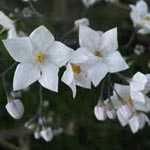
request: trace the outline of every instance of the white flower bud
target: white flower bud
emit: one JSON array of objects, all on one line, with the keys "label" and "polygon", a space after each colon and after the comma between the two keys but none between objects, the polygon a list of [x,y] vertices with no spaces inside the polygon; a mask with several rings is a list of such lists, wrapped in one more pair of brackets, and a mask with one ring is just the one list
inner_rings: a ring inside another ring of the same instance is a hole
[{"label": "white flower bud", "polygon": [[129,125],[131,129],[132,133],[134,133],[138,132],[138,130],[143,128],[145,125],[147,121],[147,116],[143,113],[139,113],[141,114],[134,115],[129,121]]},{"label": "white flower bud", "polygon": [[88,19],[86,18],[82,18],[80,19],[79,19],[74,22],[75,28],[77,28],[78,29],[80,25],[89,26],[90,24]]},{"label": "white flower bud", "polygon": [[36,139],[40,139],[40,134],[39,130],[36,130],[34,133],[34,138]]},{"label": "white flower bud", "polygon": [[128,121],[132,114],[132,112],[128,105],[122,105],[117,111],[117,116],[120,122],[123,127],[127,125],[128,123]]},{"label": "white flower bud", "polygon": [[106,115],[106,111],[104,106],[96,105],[94,109],[94,113],[97,120],[102,121],[104,121],[105,120],[107,116]]},{"label": "white flower bud", "polygon": [[22,103],[19,99],[17,99],[9,101],[5,107],[6,107],[8,113],[15,119],[19,119],[23,116],[24,112],[24,107]]},{"label": "white flower bud", "polygon": [[116,117],[116,113],[114,109],[109,110],[111,109],[107,109],[106,112],[108,118],[111,119],[115,119]]},{"label": "white flower bud", "polygon": [[41,137],[47,142],[51,141],[53,138],[53,132],[51,128],[49,126],[48,128],[44,128],[40,133]]}]

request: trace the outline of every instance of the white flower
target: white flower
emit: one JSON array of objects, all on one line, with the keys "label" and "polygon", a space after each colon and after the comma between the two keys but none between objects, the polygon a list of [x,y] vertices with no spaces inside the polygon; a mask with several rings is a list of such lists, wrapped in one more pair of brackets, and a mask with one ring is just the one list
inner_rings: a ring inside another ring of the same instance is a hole
[{"label": "white flower", "polygon": [[24,112],[24,107],[22,103],[19,99],[14,99],[16,100],[9,100],[6,106],[5,106],[7,110],[8,113],[15,119],[19,119],[23,116]]},{"label": "white flower", "polygon": [[150,124],[150,121],[148,117],[143,113],[139,113],[134,115],[133,115],[131,119],[129,121],[129,125],[131,129],[132,133],[135,133],[138,132],[141,128],[142,130],[145,125],[145,123],[146,123]]},{"label": "white flower", "polygon": [[43,139],[47,142],[51,141],[53,138],[53,132],[51,128],[49,127],[47,128],[45,128],[40,131],[40,134]]},{"label": "white flower", "polygon": [[97,31],[95,31],[90,28],[86,26],[80,26],[79,31],[79,36],[80,50],[82,49],[86,49],[89,54],[89,60],[91,63],[92,64],[89,70],[88,71],[88,78],[93,82],[94,86],[97,86],[107,73],[113,73],[125,70],[129,67],[128,66],[119,52],[118,50],[117,52],[118,47],[117,34],[117,28],[114,28],[104,33]]},{"label": "white flower", "polygon": [[83,18],[76,20],[74,23],[76,29],[78,29],[80,25],[89,26],[90,24],[89,20],[86,18]]},{"label": "white flower", "polygon": [[0,24],[4,29],[8,30],[8,37],[6,38],[10,39],[8,38],[13,38],[17,37],[17,34],[14,22],[12,21],[14,20],[12,20],[1,11],[0,12]]},{"label": "white flower", "polygon": [[140,0],[135,4],[137,5],[130,5],[131,9],[131,11],[130,16],[132,20],[135,27],[140,29],[137,31],[142,34],[146,34],[150,33],[150,13],[148,11],[148,7],[145,1],[141,0]]},{"label": "white flower", "polygon": [[71,49],[60,42],[54,40],[54,39],[53,35],[49,32],[47,28],[43,26],[40,26],[31,33],[29,37],[22,37],[14,39],[8,39],[3,41],[5,46],[7,49],[9,53],[14,59],[15,61],[20,62],[16,69],[13,81],[13,87],[14,91],[24,89],[31,85],[33,83],[37,81],[39,81],[42,86],[50,90],[57,92],[58,90],[58,75],[59,67],[60,67],[66,64],[70,57],[70,52],[72,52],[72,49]]},{"label": "white flower", "polygon": [[75,98],[76,94],[76,86],[78,86],[89,89],[91,88],[91,82],[88,78],[87,75],[87,71],[89,67],[88,68],[88,63],[85,62],[88,60],[88,56],[86,55],[86,51],[83,50],[83,51],[78,50],[73,52],[71,58],[68,63],[66,67],[66,71],[64,73],[62,77],[62,81],[71,88],[73,94],[73,98]]},{"label": "white flower", "polygon": [[94,4],[96,2],[100,0],[82,0],[83,3],[86,8],[87,6],[87,8]]},{"label": "white flower", "polygon": [[105,106],[103,105],[99,105],[99,104],[95,106],[94,109],[94,113],[97,120],[102,121],[103,121],[107,118]]},{"label": "white flower", "polygon": [[[114,107],[117,111],[117,116],[119,120],[119,121],[123,127],[127,125],[130,117],[131,117],[133,110],[133,106],[132,101],[130,95],[130,87],[125,85],[115,84],[114,88],[116,89],[113,92],[113,96],[111,97],[112,101],[112,103]],[[119,96],[115,93],[117,92],[119,95]]]},{"label": "white flower", "polygon": [[131,99],[132,99],[136,109],[138,110],[147,112],[150,111],[150,98],[146,95],[150,90],[150,85],[149,87],[150,81],[150,74],[147,74],[145,75],[139,72],[137,72],[133,77],[130,83],[130,85]]}]

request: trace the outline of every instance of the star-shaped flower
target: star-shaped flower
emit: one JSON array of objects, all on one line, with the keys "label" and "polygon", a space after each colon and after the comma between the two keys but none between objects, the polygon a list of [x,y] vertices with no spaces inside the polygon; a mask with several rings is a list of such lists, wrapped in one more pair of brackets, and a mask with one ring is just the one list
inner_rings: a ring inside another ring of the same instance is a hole
[{"label": "star-shaped flower", "polygon": [[73,98],[75,98],[76,94],[76,86],[80,86],[81,87],[90,89],[91,87],[91,82],[88,78],[87,75],[87,71],[89,67],[88,68],[88,63],[86,63],[88,59],[88,56],[86,55],[86,51],[83,50],[79,51],[81,50],[77,50],[73,52],[71,58],[68,63],[66,67],[66,71],[64,73],[62,77],[62,81],[71,88],[71,89],[73,93]]},{"label": "star-shaped flower", "polygon": [[79,31],[79,36],[80,50],[85,49],[87,50],[87,53],[89,53],[89,61],[91,65],[91,66],[88,70],[88,78],[93,82],[94,86],[97,86],[107,73],[113,73],[122,71],[128,69],[128,66],[119,52],[118,50],[117,52],[118,47],[117,32],[117,28],[114,28],[104,33],[99,31],[95,31],[92,29],[86,26],[80,26]]},{"label": "star-shaped flower", "polygon": [[130,16],[133,22],[134,26],[138,29],[138,33],[145,34],[149,34],[150,32],[150,14],[148,10],[148,6],[146,2],[142,0],[140,0],[135,4],[137,5],[130,5],[131,11]]},{"label": "star-shaped flower", "polygon": [[16,90],[20,90],[26,88],[32,84],[33,83],[37,81],[44,87],[50,90],[57,92],[58,90],[58,75],[59,67],[60,67],[66,64],[70,57],[70,55],[72,51],[72,49],[66,46],[62,43],[57,41],[55,41],[53,36],[46,27],[42,26],[40,26],[31,33],[29,37],[22,37],[14,39],[8,39],[3,41],[6,48],[15,61],[20,62],[20,63],[17,67],[14,75],[13,84],[13,89]]},{"label": "star-shaped flower", "polygon": [[133,77],[130,83],[130,91],[131,97],[133,101],[136,108],[137,109],[138,109],[142,111],[142,110],[148,112],[146,111],[150,111],[150,99],[147,95],[147,94],[150,90],[150,85],[149,87],[150,81],[150,74],[143,75],[145,74],[138,72],[133,76]]}]

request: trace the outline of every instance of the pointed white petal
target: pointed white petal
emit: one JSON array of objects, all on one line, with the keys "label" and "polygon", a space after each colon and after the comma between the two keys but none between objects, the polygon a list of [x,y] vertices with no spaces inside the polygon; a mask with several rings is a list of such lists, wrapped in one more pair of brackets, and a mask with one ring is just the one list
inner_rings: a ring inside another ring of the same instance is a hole
[{"label": "pointed white petal", "polygon": [[128,69],[128,65],[127,64],[121,55],[118,51],[115,52],[109,55],[105,58],[106,64],[108,65],[109,71],[109,72],[113,73],[122,71]]},{"label": "pointed white petal", "polygon": [[127,125],[128,121],[132,114],[132,112],[128,106],[129,105],[122,105],[117,111],[117,116],[120,122],[123,127]]},{"label": "pointed white petal", "polygon": [[98,86],[98,85],[103,78],[105,77],[108,72],[108,68],[104,62],[102,61],[99,62],[91,67],[90,69],[89,67],[88,73],[88,77],[93,83],[95,87]]},{"label": "pointed white petal", "polygon": [[138,115],[134,115],[129,121],[129,125],[131,129],[132,133],[134,133],[135,135],[136,131],[137,133],[140,128],[139,116]]},{"label": "pointed white petal", "polygon": [[36,81],[40,78],[40,71],[36,65],[29,63],[22,63],[18,65],[15,72],[13,82],[13,88],[15,91],[18,90],[24,89],[26,88]]},{"label": "pointed white petal", "polygon": [[96,59],[96,57],[90,52],[85,48],[78,48],[77,50],[72,53],[71,59],[71,63],[75,63],[73,64],[80,63],[84,63],[88,61],[90,61]]},{"label": "pointed white petal", "polygon": [[147,77],[145,76],[147,75],[142,74],[144,73],[138,72],[133,76],[131,83],[130,81],[130,85],[131,91],[143,91],[145,88],[148,81]]},{"label": "pointed white petal", "polygon": [[136,4],[136,9],[137,11],[140,16],[145,16],[148,12],[148,7],[147,3],[143,0],[139,0]]},{"label": "pointed white petal", "polygon": [[71,55],[73,51],[74,50],[70,48],[64,44],[60,42],[56,41],[55,41],[52,46],[48,48],[47,55],[48,55],[48,59],[56,65],[60,67],[66,64],[71,57]]},{"label": "pointed white petal", "polygon": [[134,102],[139,102],[137,103],[145,104],[146,103],[144,94],[140,92],[132,91],[131,92],[131,97]]},{"label": "pointed white petal", "polygon": [[22,62],[27,62],[32,61],[33,57],[32,59],[33,55],[32,57],[32,45],[30,39],[28,37],[24,37],[22,38],[11,39],[3,40],[3,42],[4,44],[9,53],[14,60],[15,58],[15,61]]},{"label": "pointed white petal", "polygon": [[102,37],[101,41],[102,39],[100,49],[102,50],[102,54],[105,55],[106,55],[115,51],[118,49],[118,45],[117,32],[117,28],[112,28],[114,29],[109,30],[102,35]]},{"label": "pointed white petal", "polygon": [[[129,100],[130,96],[130,87],[127,85],[115,84],[114,87],[118,94],[124,99],[125,99]],[[116,93],[114,90],[113,94],[116,95]]]},{"label": "pointed white petal", "polygon": [[95,31],[89,27],[85,26],[80,26],[79,29],[79,42],[81,47],[83,47],[87,48],[91,51],[94,51],[98,49],[100,45],[101,39],[99,33],[96,31]]},{"label": "pointed white petal", "polygon": [[72,68],[70,64],[68,64],[66,70],[63,75],[61,80],[67,85],[71,88],[73,94],[73,98],[75,98],[76,94],[76,84],[74,78],[74,74],[72,70]]},{"label": "pointed white petal", "polygon": [[34,30],[30,35],[30,38],[32,42],[35,53],[36,51],[40,51],[44,52],[53,44],[54,40],[54,38],[51,32],[44,26],[40,26]]},{"label": "pointed white petal", "polygon": [[14,22],[7,16],[1,11],[0,12],[0,26],[1,24],[4,28],[9,29],[13,28],[14,26]]},{"label": "pointed white petal", "polygon": [[63,74],[62,78],[61,79],[64,83],[68,85],[72,83],[74,79],[74,74],[72,70],[72,68],[70,64],[69,63],[66,67],[66,69],[64,73]]},{"label": "pointed white petal", "polygon": [[23,116],[24,112],[24,107],[22,103],[19,99],[15,99],[17,100],[11,100],[11,101],[7,103],[6,108],[8,113],[15,119],[19,119]]},{"label": "pointed white petal", "polygon": [[90,79],[88,79],[87,75],[83,72],[84,73],[80,72],[82,73],[75,75],[75,81],[78,86],[85,88],[91,89],[91,83]]},{"label": "pointed white petal", "polygon": [[58,73],[59,69],[56,65],[50,64],[44,64],[43,66],[42,64],[41,70],[42,74],[40,79],[39,81],[42,86],[46,88],[55,92],[58,92]]}]

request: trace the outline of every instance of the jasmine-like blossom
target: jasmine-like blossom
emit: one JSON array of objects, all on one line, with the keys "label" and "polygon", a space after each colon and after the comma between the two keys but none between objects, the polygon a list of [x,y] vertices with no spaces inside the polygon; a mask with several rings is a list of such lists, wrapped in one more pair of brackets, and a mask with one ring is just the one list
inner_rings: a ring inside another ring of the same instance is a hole
[{"label": "jasmine-like blossom", "polygon": [[63,75],[62,77],[62,81],[71,88],[73,94],[73,98],[75,98],[76,94],[76,86],[78,86],[89,89],[91,88],[91,82],[88,78],[87,75],[87,71],[89,67],[88,68],[88,63],[86,63],[88,59],[88,56],[86,55],[86,51],[82,51],[79,50],[72,52],[72,55],[66,66],[66,70]]},{"label": "jasmine-like blossom", "polygon": [[135,106],[137,110],[148,112],[150,111],[150,99],[147,95],[150,90],[150,74],[143,75],[145,74],[138,72],[133,76],[133,77],[130,83],[130,85],[131,99],[132,99]]},{"label": "jasmine-like blossom", "polygon": [[97,86],[100,82],[106,75],[108,73],[114,73],[122,71],[128,69],[128,65],[127,64],[121,55],[119,51],[117,51],[118,47],[117,30],[117,28],[114,28],[104,33],[99,31],[95,31],[92,29],[86,26],[80,26],[79,31],[79,35],[80,51],[83,50],[88,52],[86,52],[87,54],[85,55],[89,56],[88,61],[91,66],[89,66],[88,73],[88,77],[92,82],[95,85],[93,86]]},{"label": "jasmine-like blossom", "polygon": [[[123,127],[129,124],[130,127],[132,132],[135,133],[139,130],[143,128],[146,122],[147,123],[149,124],[149,120],[145,113],[146,112],[150,111],[149,102],[147,102],[143,104],[139,103],[135,103],[135,99],[131,95],[131,87],[127,85],[125,85],[115,84],[114,89],[115,87],[115,90],[112,97],[111,97],[113,105],[115,108],[117,112],[117,116],[119,121]],[[138,84],[137,85],[138,87]]]},{"label": "jasmine-like blossom", "polygon": [[149,34],[150,32],[150,14],[148,10],[148,6],[146,2],[144,0],[141,0],[137,1],[136,5],[130,5],[131,11],[130,16],[134,25],[134,27],[138,29],[138,33],[143,34]]},{"label": "jasmine-like blossom", "polygon": [[16,69],[14,76],[13,83],[13,87],[14,91],[24,89],[28,87],[33,83],[37,81],[44,87],[50,90],[57,92],[58,90],[58,74],[59,68],[67,63],[67,62],[70,58],[70,54],[73,50],[62,43],[55,40],[53,36],[46,27],[42,26],[40,26],[31,33],[29,37],[24,37],[9,39],[3,41],[5,46],[9,53],[15,61],[19,62],[19,64]]}]

